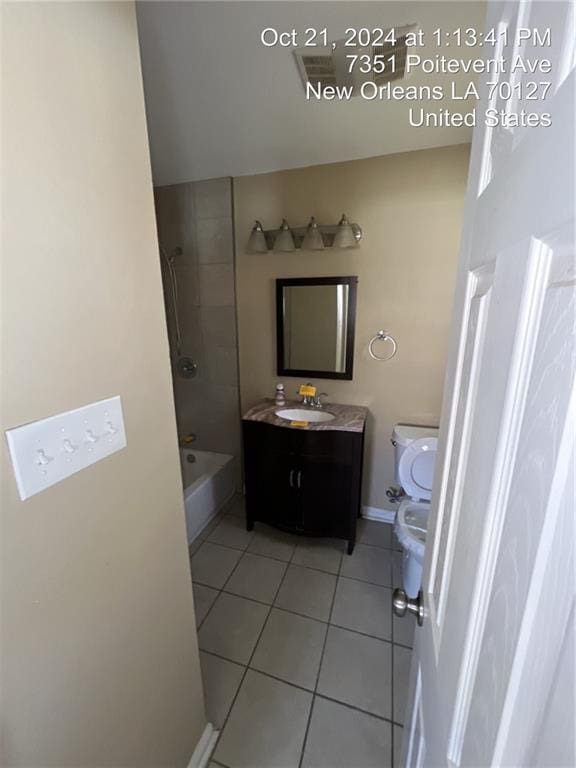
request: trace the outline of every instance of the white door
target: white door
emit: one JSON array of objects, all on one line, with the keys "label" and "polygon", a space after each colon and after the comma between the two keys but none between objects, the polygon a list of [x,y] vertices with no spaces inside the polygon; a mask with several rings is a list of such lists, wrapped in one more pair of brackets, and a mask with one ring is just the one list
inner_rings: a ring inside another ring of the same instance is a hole
[{"label": "white door", "polygon": [[[478,116],[488,107],[551,113],[553,124],[546,128],[475,128],[451,349],[444,400],[437,469],[423,581],[424,622],[417,632],[411,677],[412,695],[404,741],[404,759],[408,766],[574,766],[574,604],[574,461],[575,397],[574,130],[574,6],[566,2],[489,3],[487,26],[509,40],[496,55],[552,59],[552,75],[501,74],[499,80],[525,89],[522,97],[508,102],[484,90]],[[552,47],[514,44],[520,28],[551,29]],[[552,82],[545,101],[532,101],[524,87],[530,81]]]}]

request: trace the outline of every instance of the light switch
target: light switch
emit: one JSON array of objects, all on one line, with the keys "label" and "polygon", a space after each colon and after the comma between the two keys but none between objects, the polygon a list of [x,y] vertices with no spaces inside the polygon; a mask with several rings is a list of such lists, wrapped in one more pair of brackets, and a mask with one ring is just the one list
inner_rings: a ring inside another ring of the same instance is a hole
[{"label": "light switch", "polygon": [[6,434],[16,481],[20,496],[23,500],[114,453],[127,446],[120,396],[116,396],[64,413],[8,430]]}]

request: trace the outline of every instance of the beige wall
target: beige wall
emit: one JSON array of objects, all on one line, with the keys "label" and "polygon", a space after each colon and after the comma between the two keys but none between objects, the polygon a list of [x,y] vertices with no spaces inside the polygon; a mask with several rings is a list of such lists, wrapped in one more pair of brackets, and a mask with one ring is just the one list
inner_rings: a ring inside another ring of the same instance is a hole
[{"label": "beige wall", "polygon": [[[318,384],[329,393],[328,401],[367,405],[370,410],[364,479],[364,504],[386,507],[386,489],[394,480],[391,434],[395,422],[438,424],[469,153],[467,144],[450,147],[234,179],[241,399],[244,411],[264,396],[272,396],[277,379],[275,365],[274,279],[278,277],[359,275],[354,378],[352,382],[324,380]],[[276,227],[284,216],[295,226],[305,224],[312,214],[322,223],[335,223],[343,211],[365,230],[360,250],[254,255],[246,253],[246,243],[254,219],[261,219],[269,229]],[[396,337],[399,347],[397,356],[388,363],[377,363],[368,356],[367,343],[380,327],[388,330]],[[301,380],[286,378],[286,391],[291,397]]]},{"label": "beige wall", "polygon": [[163,305],[134,10],[132,3],[3,3],[2,54],[2,430],[120,393],[123,402],[128,448],[23,502],[19,500],[4,440],[2,445],[0,682],[2,724],[0,764],[4,766],[186,766],[205,723],[194,621]]}]

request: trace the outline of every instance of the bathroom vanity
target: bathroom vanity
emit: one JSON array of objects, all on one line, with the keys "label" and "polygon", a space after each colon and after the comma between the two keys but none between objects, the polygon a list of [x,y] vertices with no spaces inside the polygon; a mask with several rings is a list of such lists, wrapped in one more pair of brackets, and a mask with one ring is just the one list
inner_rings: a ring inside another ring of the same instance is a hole
[{"label": "bathroom vanity", "polygon": [[[243,420],[244,462],[246,497],[247,526],[250,531],[256,521],[267,523],[286,531],[307,535],[347,539],[349,555],[353,550],[356,538],[356,523],[361,510],[362,459],[367,408],[329,403],[324,409],[302,409],[301,403],[289,402],[281,409],[272,400],[264,400],[245,414]],[[283,411],[297,410],[298,419],[283,418],[276,413]],[[304,421],[308,413],[310,420],[320,414],[325,415],[323,421]]]}]

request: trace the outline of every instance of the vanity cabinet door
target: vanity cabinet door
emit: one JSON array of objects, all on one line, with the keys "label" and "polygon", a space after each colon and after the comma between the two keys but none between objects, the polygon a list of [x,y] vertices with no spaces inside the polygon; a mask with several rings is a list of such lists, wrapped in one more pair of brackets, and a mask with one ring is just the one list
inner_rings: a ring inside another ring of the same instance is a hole
[{"label": "vanity cabinet door", "polygon": [[297,430],[252,422],[243,423],[247,526],[250,531],[256,520],[298,533],[347,539],[349,554],[355,546],[356,520],[360,510],[360,498],[363,443],[363,433]]},{"label": "vanity cabinet door", "polygon": [[332,457],[309,457],[302,458],[302,468],[297,480],[301,496],[303,526],[306,531],[312,534],[345,538],[349,538],[351,528],[355,523],[352,494],[352,467],[347,463],[343,463]]},{"label": "vanity cabinet door", "polygon": [[299,459],[292,450],[287,435],[288,430],[283,430],[263,424],[251,423],[243,423],[247,525],[250,530],[256,520],[292,530],[301,530],[300,500],[297,485],[297,474],[299,467]]},{"label": "vanity cabinet door", "polygon": [[269,451],[260,454],[259,467],[255,480],[254,509],[258,520],[291,530],[302,530],[300,504],[297,482],[299,469],[296,459],[293,455],[283,452]]}]

